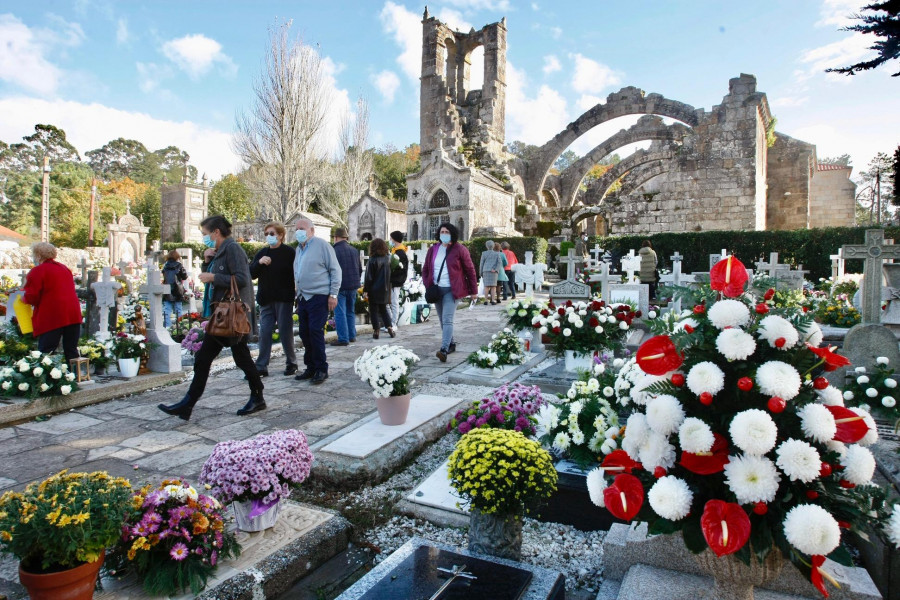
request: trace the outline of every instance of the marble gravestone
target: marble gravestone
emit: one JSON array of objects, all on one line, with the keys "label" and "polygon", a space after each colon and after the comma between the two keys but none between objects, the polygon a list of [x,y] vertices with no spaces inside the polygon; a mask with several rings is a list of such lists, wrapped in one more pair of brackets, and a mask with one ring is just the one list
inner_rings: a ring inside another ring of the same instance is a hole
[{"label": "marble gravestone", "polygon": [[635,275],[635,273],[640,271],[641,258],[635,254],[635,250],[630,250],[628,255],[624,256],[620,259],[621,270],[626,276],[626,284],[635,284],[640,282]]},{"label": "marble gravestone", "polygon": [[150,326],[147,332],[147,339],[152,345],[147,368],[155,372],[170,373],[182,371],[181,352],[181,345],[172,339],[167,329],[163,326],[162,307],[162,297],[171,291],[170,285],[161,283],[161,272],[152,266],[148,271],[148,282],[140,287],[140,292],[148,295],[150,306]]},{"label": "marble gravestone", "polygon": [[579,282],[575,280],[576,270],[576,265],[583,264],[583,259],[579,256],[575,255],[574,250],[570,248],[567,257],[558,259],[560,263],[567,264],[567,279],[550,287],[550,298],[554,301],[563,301],[567,300],[580,301],[584,301],[590,299],[592,295],[590,285]]},{"label": "marble gravestone", "polygon": [[511,268],[516,274],[516,284],[520,291],[524,290],[526,298],[532,298],[535,289],[541,290],[544,281],[543,274],[547,269],[546,263],[533,263],[533,251],[525,251],[525,263],[517,263]]},{"label": "marble gravestone", "polygon": [[609,289],[609,297],[608,304],[627,303],[636,307],[636,309],[642,312],[642,316],[645,317],[649,311],[649,284],[610,284]]}]

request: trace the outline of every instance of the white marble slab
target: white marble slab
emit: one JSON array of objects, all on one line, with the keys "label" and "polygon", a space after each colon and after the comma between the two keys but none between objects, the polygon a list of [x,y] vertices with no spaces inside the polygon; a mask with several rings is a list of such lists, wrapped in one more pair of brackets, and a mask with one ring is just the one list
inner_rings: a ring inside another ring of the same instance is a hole
[{"label": "white marble slab", "polygon": [[468,515],[468,511],[457,507],[456,503],[461,500],[451,486],[448,476],[448,458],[430,475],[415,488],[406,498],[409,502],[432,507],[462,515]]}]

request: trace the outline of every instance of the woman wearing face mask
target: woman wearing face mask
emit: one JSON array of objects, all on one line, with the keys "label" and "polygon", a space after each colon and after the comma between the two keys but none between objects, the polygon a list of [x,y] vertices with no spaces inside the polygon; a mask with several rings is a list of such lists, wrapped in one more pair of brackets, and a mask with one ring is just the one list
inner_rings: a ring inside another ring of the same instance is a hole
[{"label": "woman wearing face mask", "polygon": [[442,330],[441,348],[435,354],[441,362],[446,362],[448,354],[454,351],[456,345],[453,339],[453,322],[458,300],[467,296],[471,297],[473,301],[477,299],[478,279],[470,254],[466,247],[458,243],[459,233],[456,227],[448,222],[439,226],[439,243],[429,248],[422,270],[423,283],[427,287],[436,282],[440,290],[441,297],[436,306]]},{"label": "woman wearing face mask", "polygon": [[[246,255],[243,250],[231,236],[231,223],[222,215],[213,215],[201,221],[200,228],[203,235],[203,242],[215,254],[206,253],[207,258],[199,278],[206,286],[203,303],[205,316],[211,314],[211,305],[223,299],[230,290],[233,275],[242,301],[253,311],[253,287]],[[159,410],[187,421],[191,416],[193,408],[204,392],[212,363],[224,347],[231,347],[234,362],[244,373],[249,382],[251,395],[246,405],[236,412],[241,416],[257,412],[267,408],[263,396],[263,385],[247,345],[248,336],[226,337],[206,335],[195,357],[193,380],[184,398],[178,403],[171,405],[158,405]]]},{"label": "woman wearing face mask", "polygon": [[64,265],[56,261],[57,248],[48,242],[39,242],[32,246],[35,267],[28,272],[24,290],[23,302],[33,307],[33,336],[38,339],[38,350],[43,353],[55,352],[61,341],[66,362],[79,357],[77,348],[82,320],[81,308],[76,292],[72,272]]},{"label": "woman wearing face mask", "polygon": [[259,353],[255,365],[262,377],[267,377],[272,345],[272,335],[277,324],[280,339],[286,358],[285,376],[294,375],[298,370],[293,338],[293,303],[295,296],[293,273],[294,249],[284,243],[286,229],[280,222],[270,222],[264,229],[266,247],[260,250],[255,256],[249,267],[251,278],[258,279],[256,300],[260,307]]}]

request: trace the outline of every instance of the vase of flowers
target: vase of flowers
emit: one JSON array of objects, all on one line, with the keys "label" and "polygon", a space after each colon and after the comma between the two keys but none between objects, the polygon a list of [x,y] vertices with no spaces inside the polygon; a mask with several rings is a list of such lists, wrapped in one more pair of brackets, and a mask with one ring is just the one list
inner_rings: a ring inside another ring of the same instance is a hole
[{"label": "vase of flowers", "polygon": [[44,354],[36,350],[30,352],[24,357],[19,359],[10,366],[0,368],[0,394],[7,396],[16,396],[29,398],[50,397],[59,395],[66,396],[78,389],[75,374],[70,371],[62,355]]},{"label": "vase of flowers", "polygon": [[505,328],[502,332],[493,335],[491,342],[472,353],[467,358],[467,362],[477,368],[492,372],[503,367],[519,365],[525,362],[525,351],[522,340],[509,328]]},{"label": "vase of flowers", "polygon": [[125,333],[120,331],[110,340],[108,348],[111,354],[116,357],[120,373],[123,377],[130,378],[137,375],[141,358],[145,352],[147,347],[146,341],[143,335]]},{"label": "vase of flowers", "polygon": [[412,365],[419,361],[419,357],[409,350],[399,346],[383,345],[366,350],[354,363],[354,371],[363,381],[371,386],[376,399],[376,406],[381,422],[386,425],[401,425],[406,422],[411,396],[411,386],[414,382],[410,377]]},{"label": "vase of flowers", "polygon": [[182,349],[187,350],[192,356],[199,350],[205,337],[206,327],[209,321],[203,321],[198,325],[193,325],[187,332],[181,342]]},{"label": "vase of flowers", "polygon": [[305,435],[300,430],[281,430],[269,435],[260,435],[247,440],[237,440],[218,443],[201,470],[200,481],[210,486],[212,493],[226,503],[231,503],[240,529],[244,531],[259,531],[272,527],[276,522],[279,501],[290,495],[292,485],[299,485],[309,476],[313,458]]},{"label": "vase of flowers", "polygon": [[402,289],[407,300],[411,303],[420,303],[424,301],[424,297],[425,287],[420,277],[414,277],[416,278],[409,279],[403,284]]},{"label": "vase of flowers", "polygon": [[521,533],[522,517],[552,495],[556,488],[557,476],[550,456],[536,441],[527,439],[521,432],[492,428],[479,428],[462,435],[448,461],[448,474],[452,486],[470,507],[469,551],[518,560],[521,554]]},{"label": "vase of flowers", "polygon": [[551,302],[539,312],[540,320],[535,323],[539,332],[547,337],[546,343],[553,345],[552,353],[559,358],[570,356],[566,360],[566,370],[590,369],[589,362],[596,352],[607,350],[614,351],[621,348],[633,320],[640,315],[625,304],[609,306],[603,301],[594,300],[589,302],[577,302],[567,301],[563,304],[557,305]]},{"label": "vase of flowers", "polygon": [[534,324],[539,321],[540,312],[547,308],[547,303],[535,301],[531,299],[522,299],[520,300],[511,300],[506,309],[507,321],[507,325],[514,331],[530,330],[534,328]]},{"label": "vase of flowers", "polygon": [[623,367],[619,377],[629,377],[618,396],[623,407],[633,410],[626,423],[621,452],[612,453],[587,477],[590,499],[620,519],[648,521],[650,534],[681,532],[686,547],[695,554],[710,551],[717,557],[713,574],[723,598],[752,599],[754,579],[733,580],[735,559],[749,568],[754,560],[763,571],[775,571],[778,553],[790,560],[826,596],[825,557],[850,565],[850,554],[841,544],[841,529],[858,530],[865,526],[881,527],[895,545],[900,545],[900,511],[896,506],[890,518],[885,489],[870,484],[876,461],[867,447],[878,440],[874,422],[866,410],[845,407],[842,392],[829,384],[820,373],[850,364],[830,347],[820,347],[823,335],[810,314],[796,306],[772,307],[773,289],[758,301],[744,291],[749,276],[740,261],[731,256],[711,268],[709,287],[696,291],[691,315],[674,324],[667,320],[650,323],[656,335],[642,344],[634,358],[641,375]]},{"label": "vase of flowers", "polygon": [[106,345],[102,342],[94,338],[87,338],[78,347],[79,354],[83,357],[89,359],[91,365],[94,369],[94,373],[98,375],[103,375],[112,359],[108,352]]},{"label": "vase of flowers", "polygon": [[529,438],[535,436],[535,415],[546,403],[538,386],[527,386],[519,383],[503,384],[493,392],[491,397],[473,401],[468,408],[459,410],[448,423],[447,429],[462,435],[479,428],[496,428],[520,431]]},{"label": "vase of flowers", "polygon": [[226,528],[222,513],[222,506],[214,497],[202,494],[183,479],[164,480],[158,487],[147,485],[134,495],[117,545],[107,560],[107,566],[120,575],[133,570],[147,594],[155,596],[177,596],[189,589],[194,595],[199,594],[216,571],[220,560],[237,557],[240,553],[240,547],[233,533]]},{"label": "vase of flowers", "polygon": [[97,576],[104,557],[104,550],[118,539],[131,496],[131,488],[128,480],[110,477],[106,472],[72,473],[62,471],[38,484],[30,484],[22,493],[6,492],[0,499],[0,549],[20,559],[20,580],[33,600],[56,600],[61,599],[88,600],[92,597]]}]

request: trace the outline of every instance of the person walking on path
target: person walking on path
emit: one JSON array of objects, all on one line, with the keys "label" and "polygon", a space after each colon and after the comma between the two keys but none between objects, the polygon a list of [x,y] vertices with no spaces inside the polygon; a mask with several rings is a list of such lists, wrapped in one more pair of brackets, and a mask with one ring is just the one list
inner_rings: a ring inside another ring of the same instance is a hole
[{"label": "person walking on path", "polygon": [[341,270],[341,281],[336,306],[334,310],[335,326],[338,339],[331,342],[331,346],[346,346],[356,341],[356,331],[355,306],[361,279],[362,268],[358,251],[348,243],[348,234],[347,229],[341,227],[334,230],[334,251]]},{"label": "person walking on path", "polygon": [[184,288],[181,282],[187,279],[187,273],[183,265],[180,261],[180,254],[174,249],[167,254],[167,259],[162,269],[162,277],[163,283],[169,284],[171,292],[163,296],[163,324],[166,329],[171,325],[171,318],[174,313],[176,321],[181,316],[184,296]]},{"label": "person walking on path", "polygon": [[[399,301],[400,299],[400,292],[407,279],[409,262],[408,253],[408,249],[403,242],[404,234],[400,231],[392,231],[389,236],[389,243],[391,247],[391,262],[392,266],[390,279],[391,287],[391,297],[390,302],[391,320],[395,329],[399,326],[400,311]],[[396,265],[393,257],[396,257]]]},{"label": "person walking on path", "polygon": [[507,263],[504,269],[507,281],[503,289],[503,301],[507,300],[507,289],[509,292],[512,299],[516,299],[516,294],[515,271],[511,268],[519,262],[514,252],[510,250],[509,242],[501,242],[501,250],[503,254],[507,259]]},{"label": "person walking on path", "polygon": [[508,278],[506,272],[506,268],[508,265],[508,261],[504,253],[500,249],[500,245],[496,243],[494,245],[494,249],[500,259],[501,267],[498,271],[497,276],[497,284],[495,294],[498,304],[501,303],[501,292],[503,296],[502,300],[506,300],[506,286],[508,283]]},{"label": "person walking on path", "polygon": [[[208,247],[199,280],[206,285],[203,303],[205,316],[209,316],[215,303],[221,301],[230,291],[233,276],[238,288],[241,301],[253,310],[253,287],[246,253],[231,236],[231,224],[223,215],[212,215],[200,222],[204,245]],[[206,334],[194,358],[193,379],[187,392],[181,401],[172,405],[159,404],[157,408],[170,415],[176,416],[186,421],[190,419],[193,409],[205,390],[213,361],[225,347],[230,347],[235,364],[243,371],[250,387],[250,397],[245,406],[237,411],[238,416],[253,414],[266,408],[263,392],[264,387],[249,350],[248,335],[232,337],[223,337]]]},{"label": "person walking on path", "polygon": [[284,376],[294,375],[298,370],[293,331],[293,305],[295,294],[293,273],[294,249],[285,243],[286,228],[279,222],[269,222],[264,229],[266,247],[257,252],[249,267],[251,277],[258,280],[256,300],[260,307],[259,353],[255,363],[261,377],[268,377],[268,367],[271,355],[273,333],[277,325],[279,336],[286,358],[286,366]]},{"label": "person walking on path", "polygon": [[459,233],[456,227],[449,223],[442,223],[439,228],[439,242],[429,248],[422,269],[423,284],[427,287],[435,284],[439,287],[440,299],[435,303],[442,331],[441,348],[435,353],[440,362],[446,362],[448,354],[455,351],[456,344],[453,340],[453,322],[458,300],[469,295],[474,303],[478,296],[478,277],[468,249],[458,242]]},{"label": "person walking on path", "polygon": [[48,242],[40,242],[32,245],[32,250],[35,267],[28,272],[24,289],[23,303],[33,306],[32,324],[34,329],[32,335],[38,340],[38,350],[42,353],[56,352],[61,340],[66,362],[79,357],[78,347],[82,318],[80,303],[76,293],[73,274],[66,266],[56,261],[57,248]]},{"label": "person walking on path", "polygon": [[333,247],[326,240],[315,237],[315,229],[311,221],[305,218],[297,220],[295,235],[298,245],[294,262],[294,277],[297,295],[297,311],[300,336],[304,346],[304,372],[295,376],[295,380],[308,380],[317,385],[323,383],[328,377],[328,367],[324,337],[324,328],[330,311],[335,310],[342,281],[342,270]]},{"label": "person walking on path", "polygon": [[649,299],[655,299],[658,282],[657,268],[658,262],[657,256],[652,247],[650,240],[645,240],[642,244],[639,254],[641,259],[639,277],[641,282],[649,285]]},{"label": "person walking on path", "polygon": [[494,305],[498,304],[499,297],[497,293],[498,275],[499,271],[503,269],[501,253],[494,251],[494,241],[488,240],[486,243],[486,251],[482,252],[480,260],[480,266],[479,270],[481,275],[486,297],[490,304]]},{"label": "person walking on path", "polygon": [[364,281],[364,288],[369,304],[369,312],[373,330],[373,339],[379,339],[381,326],[386,327],[391,338],[397,337],[387,309],[391,296],[390,266],[391,262],[387,245],[384,240],[377,238],[370,244],[370,257],[366,269]]}]

